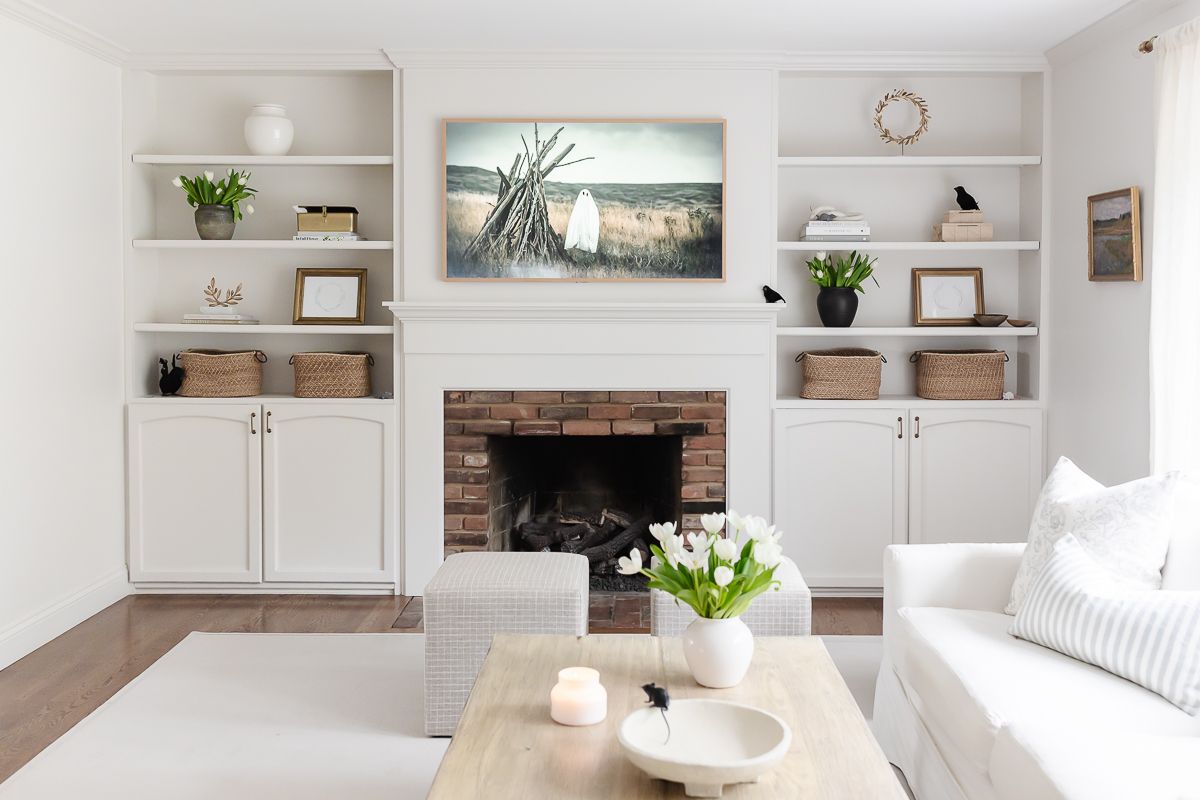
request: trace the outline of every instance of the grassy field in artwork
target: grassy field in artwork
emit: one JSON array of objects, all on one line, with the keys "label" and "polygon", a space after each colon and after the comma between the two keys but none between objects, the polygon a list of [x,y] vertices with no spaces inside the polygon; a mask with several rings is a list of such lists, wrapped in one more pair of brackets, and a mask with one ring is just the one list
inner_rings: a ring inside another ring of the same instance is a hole
[{"label": "grassy field in artwork", "polygon": [[568,251],[573,263],[492,263],[462,256],[467,246],[479,231],[496,199],[500,181],[495,172],[471,167],[447,166],[446,230],[448,277],[504,277],[586,279],[683,278],[722,278],[722,184],[716,183],[625,184],[619,183],[574,184],[548,181],[544,184],[547,210],[552,229],[563,237],[575,200],[582,188],[590,190],[600,213],[600,230],[597,252]]},{"label": "grassy field in artwork", "polygon": [[1093,244],[1093,272],[1098,275],[1120,275],[1133,273],[1134,246],[1131,214],[1125,214],[1118,218],[1094,221],[1092,226]]}]

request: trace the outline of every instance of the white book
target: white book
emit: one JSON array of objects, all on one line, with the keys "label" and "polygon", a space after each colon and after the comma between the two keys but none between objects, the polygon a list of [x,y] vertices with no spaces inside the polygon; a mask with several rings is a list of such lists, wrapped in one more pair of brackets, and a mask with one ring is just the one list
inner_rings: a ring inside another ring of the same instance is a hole
[{"label": "white book", "polygon": [[815,231],[835,232],[840,231],[849,231],[870,230],[869,224],[865,222],[836,222],[836,223],[817,221],[809,221],[806,225],[807,229]]},{"label": "white book", "polygon": [[211,324],[244,325],[256,325],[260,322],[256,319],[235,319],[215,317],[200,319],[183,319],[184,324],[196,324],[200,325]]},{"label": "white book", "polygon": [[814,234],[803,236],[804,241],[817,242],[865,242],[869,241],[869,235],[845,235],[823,234]]},{"label": "white book", "polygon": [[346,232],[298,232],[293,236],[293,240],[300,241],[361,241],[366,239],[361,234]]}]

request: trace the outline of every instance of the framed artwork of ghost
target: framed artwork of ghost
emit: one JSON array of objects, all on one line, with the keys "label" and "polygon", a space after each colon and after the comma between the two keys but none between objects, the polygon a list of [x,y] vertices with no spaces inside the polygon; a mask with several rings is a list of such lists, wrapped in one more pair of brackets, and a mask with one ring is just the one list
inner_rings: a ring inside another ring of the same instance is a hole
[{"label": "framed artwork of ghost", "polygon": [[611,281],[681,280],[724,281],[725,121],[721,119],[544,119],[443,119],[444,171],[443,216],[445,280],[455,281],[520,280]]}]

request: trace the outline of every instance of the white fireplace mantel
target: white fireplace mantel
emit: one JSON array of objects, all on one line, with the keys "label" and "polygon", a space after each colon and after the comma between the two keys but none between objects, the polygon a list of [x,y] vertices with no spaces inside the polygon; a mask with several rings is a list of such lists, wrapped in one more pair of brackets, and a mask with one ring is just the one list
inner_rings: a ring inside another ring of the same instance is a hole
[{"label": "white fireplace mantel", "polygon": [[764,302],[508,302],[499,303],[464,302],[396,301],[383,303],[400,320],[491,320],[514,319],[547,320],[619,320],[624,319],[701,321],[720,319],[740,320],[757,319],[771,319],[787,307],[785,303],[768,304]]}]

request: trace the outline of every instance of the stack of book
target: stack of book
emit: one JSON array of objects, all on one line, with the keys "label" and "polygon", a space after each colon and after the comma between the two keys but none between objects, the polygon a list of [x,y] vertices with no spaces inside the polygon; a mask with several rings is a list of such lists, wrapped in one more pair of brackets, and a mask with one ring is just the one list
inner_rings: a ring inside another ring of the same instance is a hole
[{"label": "stack of book", "polygon": [[834,219],[835,220],[811,220],[807,222],[803,232],[803,239],[807,241],[852,242],[862,242],[869,241],[870,235],[870,226],[866,220],[855,220],[851,221]]},{"label": "stack of book", "polygon": [[942,223],[934,225],[934,241],[947,242],[971,242],[992,241],[994,233],[993,224],[984,221],[982,211],[978,210],[965,211],[961,210],[953,210],[945,212]]},{"label": "stack of book", "polygon": [[293,206],[297,214],[297,232],[292,238],[297,241],[318,241],[333,242],[366,240],[357,231],[358,210],[349,206]]},{"label": "stack of book", "polygon": [[241,314],[206,313],[184,314],[183,322],[189,324],[221,324],[254,325],[258,324],[259,320],[253,316]]},{"label": "stack of book", "polygon": [[342,241],[363,241],[367,238],[355,232],[323,232],[299,231],[293,236],[293,240],[300,241],[327,241],[331,242]]}]

